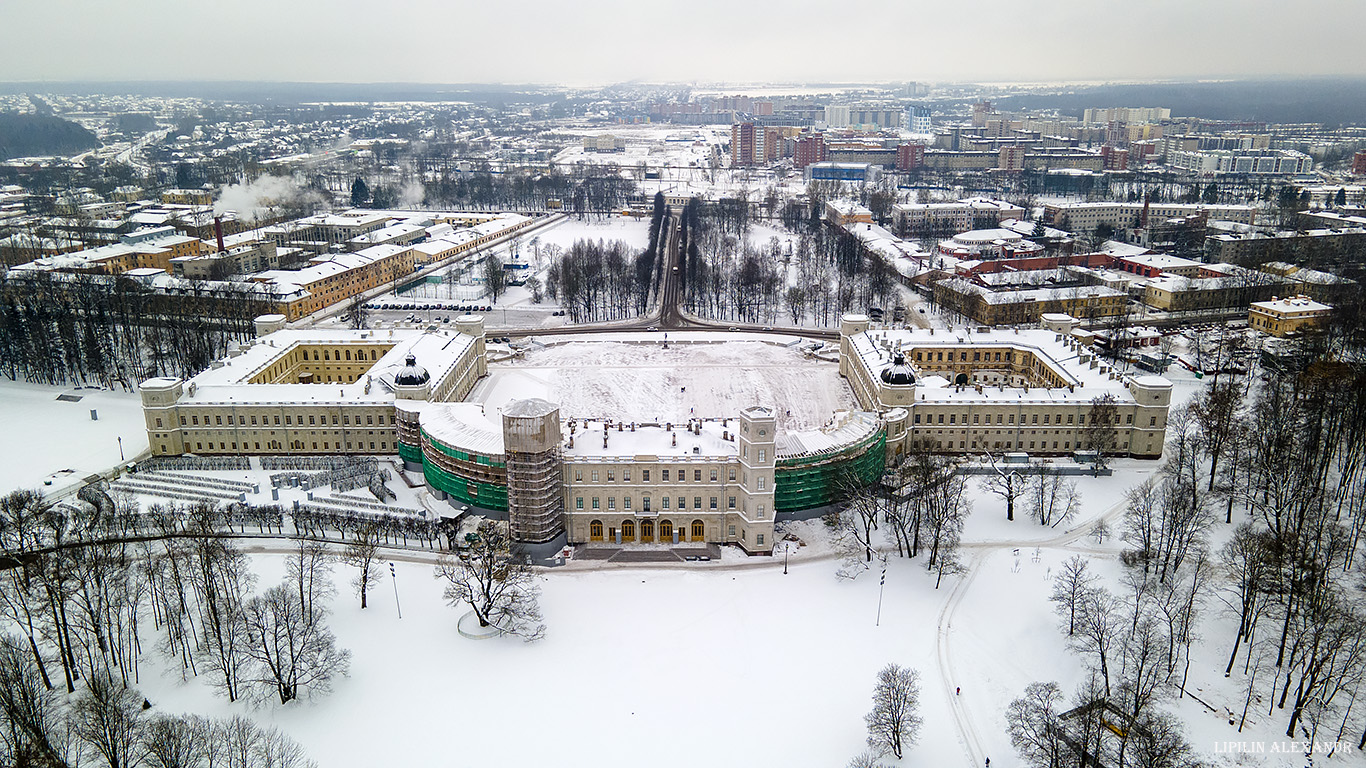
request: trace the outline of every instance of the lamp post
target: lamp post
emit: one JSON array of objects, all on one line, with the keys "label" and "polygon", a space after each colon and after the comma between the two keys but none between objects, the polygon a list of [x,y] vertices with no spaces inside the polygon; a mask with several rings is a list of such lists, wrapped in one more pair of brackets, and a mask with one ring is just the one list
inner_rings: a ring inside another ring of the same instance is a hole
[{"label": "lamp post", "polygon": [[125,461],[124,449],[123,451],[121,436],[116,436],[120,453],[120,460],[121,462]]},{"label": "lamp post", "polygon": [[784,542],[784,575],[787,575],[788,571],[788,562],[791,546],[791,542],[785,539]]},{"label": "lamp post", "polygon": [[396,604],[396,608],[398,612],[398,618],[402,619],[401,606],[399,602],[399,598],[396,581],[396,573],[394,565],[391,561],[390,563],[388,563],[391,574],[391,580],[393,584]]}]

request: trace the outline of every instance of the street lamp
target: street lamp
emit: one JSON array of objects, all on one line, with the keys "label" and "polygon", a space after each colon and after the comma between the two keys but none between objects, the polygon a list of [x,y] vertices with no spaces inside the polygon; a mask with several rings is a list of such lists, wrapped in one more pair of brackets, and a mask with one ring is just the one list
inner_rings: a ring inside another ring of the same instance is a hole
[{"label": "street lamp", "polygon": [[785,539],[784,540],[784,575],[788,574],[788,562],[791,546],[791,542]]},{"label": "street lamp", "polygon": [[398,612],[398,618],[402,619],[401,606],[399,602],[399,596],[397,590],[395,565],[392,562],[388,563],[391,574],[391,580],[393,583],[394,595],[395,593],[396,608]]}]

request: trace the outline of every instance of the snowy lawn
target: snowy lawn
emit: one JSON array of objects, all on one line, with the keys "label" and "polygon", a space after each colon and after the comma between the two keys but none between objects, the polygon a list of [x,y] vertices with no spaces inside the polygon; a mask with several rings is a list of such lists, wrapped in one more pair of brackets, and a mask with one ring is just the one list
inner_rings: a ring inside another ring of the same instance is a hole
[{"label": "snowy lawn", "polygon": [[[8,435],[0,454],[0,492],[8,492],[17,488],[41,488],[46,480],[53,480],[47,491],[74,484],[88,475],[111,468],[120,462],[119,437],[125,458],[130,460],[148,448],[146,429],[139,396],[135,393],[68,387],[55,387],[0,380],[0,421]],[[77,403],[57,400],[63,394],[81,398]],[[98,411],[98,421],[91,421],[91,409]]]}]

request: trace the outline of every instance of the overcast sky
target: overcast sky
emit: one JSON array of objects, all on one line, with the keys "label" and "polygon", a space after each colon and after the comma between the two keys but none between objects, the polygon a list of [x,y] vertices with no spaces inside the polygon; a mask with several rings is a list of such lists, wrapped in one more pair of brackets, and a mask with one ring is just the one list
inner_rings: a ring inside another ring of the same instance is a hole
[{"label": "overcast sky", "polygon": [[488,82],[599,84],[637,79],[697,82],[969,80],[1033,81],[1294,75],[1366,75],[1366,51],[1359,34],[1366,25],[1366,0],[932,0],[695,0],[685,3],[615,0],[232,0],[220,3],[161,0],[0,0],[0,81],[63,80],[232,80],[461,83]]}]

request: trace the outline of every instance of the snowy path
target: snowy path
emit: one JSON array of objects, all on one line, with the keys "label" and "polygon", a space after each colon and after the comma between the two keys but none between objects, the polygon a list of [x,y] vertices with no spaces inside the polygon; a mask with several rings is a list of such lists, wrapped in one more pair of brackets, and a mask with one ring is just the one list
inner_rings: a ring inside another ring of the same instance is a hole
[{"label": "snowy path", "polygon": [[969,768],[983,765],[989,756],[978,734],[977,723],[985,718],[973,716],[969,711],[968,700],[957,694],[957,685],[953,682],[962,678],[954,672],[950,639],[955,612],[987,560],[999,552],[1027,547],[1035,549],[1063,549],[1070,552],[1101,555],[1110,554],[1110,550],[1074,545],[1088,535],[1089,526],[1100,520],[1109,521],[1121,514],[1125,504],[1121,499],[1093,520],[1088,520],[1050,539],[989,540],[962,544],[961,548],[970,552],[964,571],[939,614],[935,642],[935,653],[944,694],[949,702],[949,709],[958,730],[958,739],[964,750]]}]

